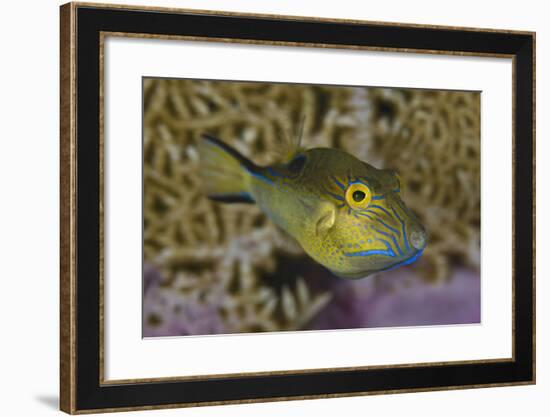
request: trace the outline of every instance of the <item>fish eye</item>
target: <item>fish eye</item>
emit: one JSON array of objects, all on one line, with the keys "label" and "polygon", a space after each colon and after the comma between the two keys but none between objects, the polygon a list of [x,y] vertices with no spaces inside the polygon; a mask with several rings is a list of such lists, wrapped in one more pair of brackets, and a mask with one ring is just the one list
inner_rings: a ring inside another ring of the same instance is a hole
[{"label": "fish eye", "polygon": [[306,156],[302,154],[298,154],[300,155],[295,156],[292,160],[288,165],[288,169],[291,173],[296,174],[300,172],[304,166],[306,161]]},{"label": "fish eye", "polygon": [[372,194],[369,188],[365,184],[361,183],[351,183],[347,189],[345,194],[345,198],[347,203],[351,208],[355,210],[359,210],[363,209],[367,207],[371,200]]},{"label": "fish eye", "polygon": [[365,199],[366,198],[366,194],[362,191],[358,190],[356,192],[355,190],[352,196],[354,201],[359,203]]}]

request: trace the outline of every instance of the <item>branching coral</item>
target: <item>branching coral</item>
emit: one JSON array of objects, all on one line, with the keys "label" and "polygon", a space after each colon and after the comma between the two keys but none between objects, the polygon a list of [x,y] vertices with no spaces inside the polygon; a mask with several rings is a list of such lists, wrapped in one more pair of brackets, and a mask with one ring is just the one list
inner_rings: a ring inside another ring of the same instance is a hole
[{"label": "branching coral", "polygon": [[291,134],[304,119],[302,144],[307,147],[327,146],[341,148],[378,167],[393,167],[401,174],[407,204],[418,214],[430,233],[430,240],[423,263],[416,269],[429,280],[441,280],[447,276],[449,265],[456,260],[476,266],[479,255],[479,94],[474,93],[413,90],[162,79],[145,79],[144,84],[144,259],[165,277],[146,301],[168,306],[143,317],[147,336],[167,332],[186,334],[209,332],[200,326],[166,330],[167,317],[177,309],[181,322],[188,322],[190,317],[206,315],[217,332],[292,330],[303,328],[329,301],[331,292],[312,285],[312,273],[308,267],[280,270],[283,262],[310,262],[299,246],[270,222],[255,205],[226,205],[208,201],[201,188],[196,144],[201,134],[207,132],[218,136],[259,164],[268,164],[277,158]]},{"label": "branching coral", "polygon": [[437,281],[446,278],[449,273],[448,269],[452,261],[457,259],[471,267],[479,268],[480,224],[480,97],[479,93],[447,91],[382,89],[368,89],[372,107],[369,140],[373,145],[373,153],[380,161],[380,165],[394,167],[401,175],[406,203],[417,213],[429,232],[430,240],[421,265],[423,276],[428,279]]}]

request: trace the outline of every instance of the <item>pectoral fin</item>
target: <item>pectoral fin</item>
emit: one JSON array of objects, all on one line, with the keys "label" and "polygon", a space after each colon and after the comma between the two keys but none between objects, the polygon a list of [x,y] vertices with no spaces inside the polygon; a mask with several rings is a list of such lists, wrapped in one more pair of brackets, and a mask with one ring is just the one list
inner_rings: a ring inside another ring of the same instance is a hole
[{"label": "pectoral fin", "polygon": [[318,218],[316,224],[316,236],[321,237],[325,235],[333,226],[335,224],[336,216],[336,209],[334,205],[329,203],[324,203],[321,207],[318,214]]}]

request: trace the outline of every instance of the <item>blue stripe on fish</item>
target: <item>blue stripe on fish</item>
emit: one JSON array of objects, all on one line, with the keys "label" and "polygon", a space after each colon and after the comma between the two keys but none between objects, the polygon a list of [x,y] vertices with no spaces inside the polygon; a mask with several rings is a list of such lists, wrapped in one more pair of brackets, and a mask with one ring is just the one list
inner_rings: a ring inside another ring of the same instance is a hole
[{"label": "blue stripe on fish", "polygon": [[382,211],[386,214],[391,218],[393,217],[391,213],[388,210],[381,206],[377,205],[372,205],[369,207],[378,209]]},{"label": "blue stripe on fish", "polygon": [[401,266],[408,265],[409,265],[415,262],[420,258],[423,253],[423,249],[410,257],[396,264],[390,266],[379,271],[387,271],[392,270]]},{"label": "blue stripe on fish", "polygon": [[374,229],[376,232],[381,234],[391,239],[392,239],[393,242],[400,255],[402,256],[404,255],[395,237],[395,236],[380,230],[373,227],[373,231]]},{"label": "blue stripe on fish", "polygon": [[270,185],[273,185],[273,180],[257,172],[252,171],[247,169],[247,172],[249,172],[249,174],[262,181]]},{"label": "blue stripe on fish", "polygon": [[391,257],[395,257],[396,255],[391,246],[386,240],[377,238],[375,239],[381,242],[386,246],[387,250],[377,249],[373,249],[364,251],[352,252],[345,252],[344,255],[350,257],[363,257],[368,256],[379,255]]},{"label": "blue stripe on fish", "polygon": [[401,224],[403,236],[403,239],[405,243],[407,251],[410,252],[411,250],[409,245],[407,236],[406,231],[406,227],[404,222],[392,206],[391,209],[393,212],[396,218],[398,219]]},{"label": "blue stripe on fish", "polygon": [[335,182],[338,187],[344,191],[346,190],[346,186],[341,183],[335,176],[331,175],[331,179]]},{"label": "blue stripe on fish", "polygon": [[324,192],[334,198],[339,201],[344,201],[344,198],[342,196],[338,195],[326,190],[324,190]]},{"label": "blue stripe on fish", "polygon": [[357,212],[356,215],[359,216],[365,217],[369,219],[374,221],[375,219],[372,218],[369,214],[361,212]]},{"label": "blue stripe on fish", "polygon": [[391,252],[391,256],[394,257],[396,256],[395,252],[391,246],[390,243],[383,239],[377,238],[374,239],[381,242],[385,245],[389,252]]},{"label": "blue stripe on fish", "polygon": [[380,255],[394,257],[393,253],[387,250],[382,250],[374,249],[376,250],[371,250],[355,252],[348,252],[344,253],[345,256],[350,257],[360,257],[376,255]]},{"label": "blue stripe on fish", "polygon": [[270,175],[274,177],[287,178],[288,178],[287,176],[281,173],[276,171],[272,168],[271,167],[267,167],[266,170],[269,174]]},{"label": "blue stripe on fish", "polygon": [[376,218],[377,223],[378,222],[391,231],[398,235],[400,235],[400,232],[396,229],[390,226],[382,220],[380,218]]}]

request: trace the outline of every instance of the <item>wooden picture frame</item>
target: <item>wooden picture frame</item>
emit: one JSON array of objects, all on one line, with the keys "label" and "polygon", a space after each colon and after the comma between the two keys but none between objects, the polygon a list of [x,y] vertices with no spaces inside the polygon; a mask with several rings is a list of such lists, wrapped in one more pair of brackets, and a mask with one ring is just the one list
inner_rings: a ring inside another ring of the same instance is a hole
[{"label": "wooden picture frame", "polygon": [[[60,405],[62,410],[70,414],[272,401],[530,384],[535,382],[535,34],[531,32],[434,26],[205,11],[76,3],[61,5],[61,162],[61,260]],[[187,377],[157,378],[110,383],[104,379],[103,300],[103,228],[104,214],[103,121],[103,39],[109,34],[119,36],[287,46],[394,52],[401,53],[510,58],[513,62],[513,116],[509,122],[513,127],[513,202],[512,319],[512,358],[499,359],[337,368],[311,369]]]}]

